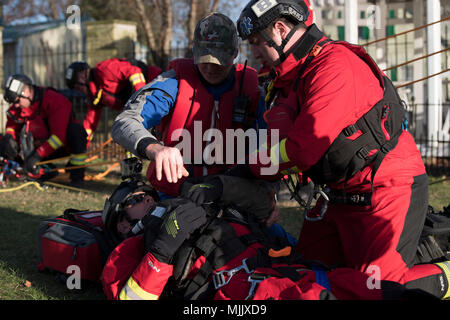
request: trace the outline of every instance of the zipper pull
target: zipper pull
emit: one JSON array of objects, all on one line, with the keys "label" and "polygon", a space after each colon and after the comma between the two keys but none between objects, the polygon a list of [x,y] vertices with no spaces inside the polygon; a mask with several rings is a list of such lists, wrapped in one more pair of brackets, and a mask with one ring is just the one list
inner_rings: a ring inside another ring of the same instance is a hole
[{"label": "zipper pull", "polygon": [[382,115],[382,119],[385,119],[387,116],[389,112],[390,108],[389,106],[385,105],[383,109]]},{"label": "zipper pull", "polygon": [[75,260],[77,252],[77,246],[75,246],[73,251],[72,260]]}]

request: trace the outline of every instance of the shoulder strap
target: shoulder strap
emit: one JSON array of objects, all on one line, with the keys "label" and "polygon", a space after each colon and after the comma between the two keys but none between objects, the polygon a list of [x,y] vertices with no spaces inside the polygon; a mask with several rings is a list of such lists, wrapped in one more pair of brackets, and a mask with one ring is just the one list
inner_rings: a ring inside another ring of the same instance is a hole
[{"label": "shoulder strap", "polygon": [[324,45],[329,42],[332,42],[332,40],[328,38],[318,43],[316,42],[313,47],[312,47],[308,57],[307,57],[299,71],[298,76],[295,82],[293,87],[293,91],[297,91],[298,86],[301,80],[306,69],[314,58],[320,53]]}]

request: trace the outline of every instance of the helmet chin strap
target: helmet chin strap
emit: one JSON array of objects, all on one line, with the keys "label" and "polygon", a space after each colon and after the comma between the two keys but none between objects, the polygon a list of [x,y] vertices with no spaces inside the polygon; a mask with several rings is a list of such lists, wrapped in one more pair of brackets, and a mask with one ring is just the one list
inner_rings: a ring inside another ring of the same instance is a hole
[{"label": "helmet chin strap", "polygon": [[281,62],[285,61],[287,57],[284,51],[285,47],[294,34],[298,29],[300,26],[300,24],[296,24],[291,30],[288,34],[282,41],[280,45],[278,46],[273,39],[269,36],[265,30],[261,30],[260,32],[270,47],[272,47],[276,50],[279,55],[280,59],[280,63]]}]

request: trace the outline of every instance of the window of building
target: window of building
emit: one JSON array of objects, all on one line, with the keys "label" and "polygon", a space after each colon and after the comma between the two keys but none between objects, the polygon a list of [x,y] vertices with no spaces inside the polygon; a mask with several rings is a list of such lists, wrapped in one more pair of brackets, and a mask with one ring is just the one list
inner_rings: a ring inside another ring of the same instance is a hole
[{"label": "window of building", "polygon": [[396,14],[395,10],[391,9],[390,11],[389,9],[389,19],[394,19],[396,18]]},{"label": "window of building", "polygon": [[345,26],[338,26],[338,40],[343,41],[345,40]]},{"label": "window of building", "polygon": [[390,25],[386,26],[386,32],[387,36],[391,36],[395,34],[395,26],[393,25]]},{"label": "window of building", "polygon": [[370,31],[369,27],[365,26],[359,26],[358,29],[358,36],[360,39],[367,40],[370,38]]}]

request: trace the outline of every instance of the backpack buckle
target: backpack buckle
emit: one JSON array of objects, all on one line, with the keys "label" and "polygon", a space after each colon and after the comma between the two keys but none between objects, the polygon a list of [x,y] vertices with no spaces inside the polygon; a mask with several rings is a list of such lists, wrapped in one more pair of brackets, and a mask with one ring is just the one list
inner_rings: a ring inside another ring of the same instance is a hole
[{"label": "backpack buckle", "polygon": [[366,160],[368,155],[369,155],[369,151],[364,147],[363,147],[359,149],[356,154],[358,157],[364,160]]},{"label": "backpack buckle", "polygon": [[347,137],[349,137],[356,133],[358,129],[357,128],[355,125],[351,125],[347,126],[347,127],[343,129],[343,134]]},{"label": "backpack buckle", "polygon": [[[248,258],[246,258],[242,260],[242,264],[239,266],[233,269],[229,270],[224,270],[217,272],[213,274],[213,282],[216,290],[228,284],[234,275],[240,271],[243,270],[248,274],[252,273],[253,271],[254,270],[250,270],[246,262]],[[227,279],[225,277],[226,275]]]}]

